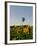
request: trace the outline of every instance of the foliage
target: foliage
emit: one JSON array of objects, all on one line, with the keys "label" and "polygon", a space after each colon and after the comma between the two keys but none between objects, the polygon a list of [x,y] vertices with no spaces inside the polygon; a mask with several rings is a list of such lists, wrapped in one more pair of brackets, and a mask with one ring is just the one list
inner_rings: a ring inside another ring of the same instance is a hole
[{"label": "foliage", "polygon": [[[23,40],[28,39],[32,39],[33,37],[32,32],[33,34],[33,27],[31,26],[29,26],[29,33],[25,32],[23,32],[23,26],[10,26],[10,40]],[[17,32],[16,30],[17,28]]]}]

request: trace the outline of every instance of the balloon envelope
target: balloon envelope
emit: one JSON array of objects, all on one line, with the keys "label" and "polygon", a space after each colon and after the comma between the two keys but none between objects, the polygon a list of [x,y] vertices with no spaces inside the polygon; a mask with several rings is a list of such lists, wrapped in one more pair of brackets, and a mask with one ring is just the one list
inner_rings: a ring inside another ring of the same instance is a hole
[{"label": "balloon envelope", "polygon": [[23,23],[25,20],[24,16],[22,19]]}]

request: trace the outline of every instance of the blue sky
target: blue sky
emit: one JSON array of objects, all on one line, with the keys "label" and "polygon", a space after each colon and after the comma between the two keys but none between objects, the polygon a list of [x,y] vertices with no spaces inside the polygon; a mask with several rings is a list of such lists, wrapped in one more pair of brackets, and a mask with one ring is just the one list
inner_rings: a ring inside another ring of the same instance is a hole
[{"label": "blue sky", "polygon": [[[20,6],[10,5],[10,26],[15,25],[19,25],[26,24],[33,25],[33,7],[31,6]],[[22,17],[26,18],[25,19],[24,23],[23,21],[22,23]]]}]

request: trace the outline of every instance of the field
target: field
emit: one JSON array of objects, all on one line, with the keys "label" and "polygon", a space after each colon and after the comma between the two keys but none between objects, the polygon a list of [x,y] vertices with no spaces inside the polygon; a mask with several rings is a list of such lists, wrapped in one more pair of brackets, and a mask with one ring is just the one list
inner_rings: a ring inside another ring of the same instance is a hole
[{"label": "field", "polygon": [[18,26],[12,25],[14,26],[10,26],[10,40],[24,40],[27,39],[25,40],[29,39],[33,39],[33,26],[28,25],[24,25]]}]

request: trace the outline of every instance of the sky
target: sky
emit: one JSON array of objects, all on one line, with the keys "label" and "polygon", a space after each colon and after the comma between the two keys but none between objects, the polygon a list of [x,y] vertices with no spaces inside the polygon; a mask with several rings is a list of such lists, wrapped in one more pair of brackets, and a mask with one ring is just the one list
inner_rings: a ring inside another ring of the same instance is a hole
[{"label": "sky", "polygon": [[[16,25],[20,25],[24,24],[25,25],[26,24],[33,25],[33,7],[31,6],[20,6],[10,5],[10,26]],[[25,21],[23,23],[22,18],[23,16],[25,19]]]}]

